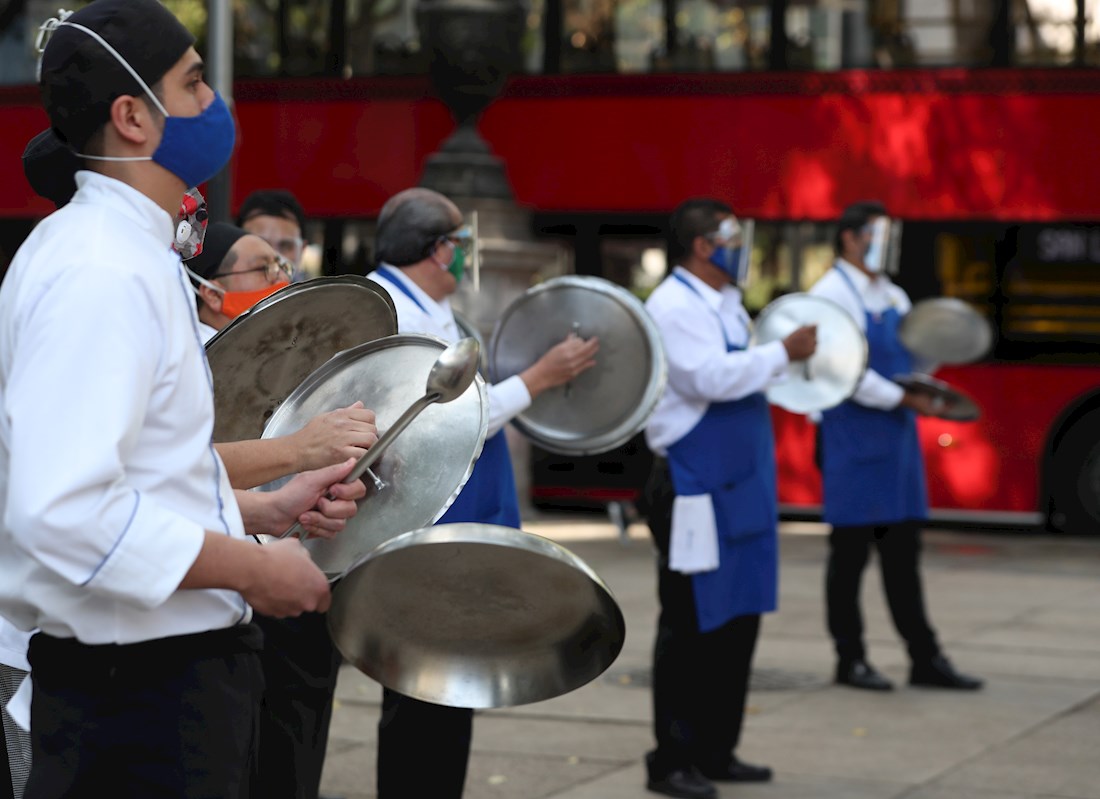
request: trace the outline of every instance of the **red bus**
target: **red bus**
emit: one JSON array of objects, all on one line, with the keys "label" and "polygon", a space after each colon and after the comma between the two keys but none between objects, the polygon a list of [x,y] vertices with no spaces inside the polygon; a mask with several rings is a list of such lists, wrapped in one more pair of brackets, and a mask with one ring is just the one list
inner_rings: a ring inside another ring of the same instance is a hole
[{"label": "red bus", "polygon": [[[518,202],[533,212],[533,233],[568,243],[577,272],[602,275],[643,292],[663,272],[667,214],[687,196],[712,195],[726,199],[740,216],[758,219],[751,306],[757,310],[778,292],[806,289],[830,263],[831,220],[852,200],[878,198],[904,223],[899,280],[915,300],[943,294],[963,298],[987,315],[998,335],[989,359],[939,373],[979,401],[983,418],[972,424],[927,420],[921,426],[933,513],[945,519],[1036,524],[1085,533],[1100,525],[1100,358],[1100,162],[1093,143],[1100,121],[1093,0],[992,1],[982,14],[965,19],[947,3],[670,0],[593,4],[572,0],[533,2],[527,24],[539,33],[527,57],[528,74],[515,75],[480,120],[481,133],[505,163]],[[277,11],[258,1],[238,4],[238,79],[234,89],[240,134],[233,170],[233,207],[254,188],[285,187],[296,193],[313,220],[312,240],[323,244],[327,272],[352,271],[364,264],[374,218],[387,196],[418,181],[425,159],[454,128],[447,109],[433,97],[411,23],[412,0],[397,2],[408,18],[389,17],[371,29],[370,65],[351,38],[370,4],[279,2]],[[47,206],[24,183],[17,156],[46,121],[33,86],[0,86],[0,267]],[[622,452],[569,462],[544,457],[533,487],[544,496],[631,499],[641,485],[644,456],[636,442]],[[812,428],[804,419],[776,411],[781,500],[788,514],[814,514],[821,484],[812,464]],[[303,10],[320,15],[313,29],[293,17]],[[345,14],[344,29],[324,15]],[[702,28],[694,13],[712,13]],[[1012,14],[1028,11],[1018,27]]]}]

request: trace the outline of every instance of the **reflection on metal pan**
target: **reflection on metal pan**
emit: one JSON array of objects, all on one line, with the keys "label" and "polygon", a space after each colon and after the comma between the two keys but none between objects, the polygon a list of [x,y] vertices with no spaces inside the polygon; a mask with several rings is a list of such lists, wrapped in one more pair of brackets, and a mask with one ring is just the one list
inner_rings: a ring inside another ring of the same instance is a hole
[{"label": "reflection on metal pan", "polygon": [[993,343],[993,330],[989,322],[970,305],[960,299],[948,297],[938,297],[919,301],[901,321],[898,334],[904,346],[913,354],[932,363],[947,364],[962,364],[975,362],[989,353]]},{"label": "reflection on metal pan", "polygon": [[514,422],[518,429],[542,448],[559,454],[580,455],[602,453],[624,444],[644,427],[666,386],[667,366],[660,334],[639,300],[626,290],[602,278],[587,276],[566,276],[553,279],[529,289],[506,308],[496,326],[490,342],[489,365],[494,382],[522,372],[572,332],[584,338],[599,337],[600,346],[595,365],[569,384],[543,392]]},{"label": "reflection on metal pan", "polygon": [[854,393],[867,367],[868,349],[866,338],[851,315],[839,305],[827,299],[804,293],[794,293],[780,297],[767,305],[757,317],[752,344],[758,346],[783,339],[803,325],[817,325],[817,350],[809,360],[790,363],[784,380],[773,384],[765,391],[769,402],[792,412],[804,414],[828,409],[841,403]]},{"label": "reflection on metal pan", "polygon": [[290,285],[260,302],[212,337],[205,348],[213,379],[215,411],[214,441],[225,442],[259,438],[271,414],[304,379],[339,351],[397,333],[396,311],[389,295],[377,284],[363,277],[343,276],[315,279]]},{"label": "reflection on metal pan", "polygon": [[444,525],[413,531],[393,539],[368,554],[334,588],[328,623],[336,646],[353,665],[385,686],[424,701],[455,707],[486,708],[520,705],[556,697],[586,684],[608,668],[620,652],[626,635],[623,615],[607,586],[580,558],[552,541],[513,528],[470,523]]},{"label": "reflection on metal pan", "polygon": [[[462,395],[447,404],[429,405],[407,426],[372,469],[385,485],[380,489],[367,479],[367,494],[359,503],[359,511],[334,539],[309,539],[305,544],[316,564],[333,579],[378,545],[406,531],[420,528],[435,521],[446,511],[468,479],[485,440],[488,421],[488,404],[484,380],[478,377]],[[375,411],[379,433],[383,434],[411,404],[424,396],[426,379],[447,343],[428,335],[400,334],[363,344],[338,354],[309,376],[275,412],[263,434],[265,439],[294,433],[317,415],[358,401]],[[286,483],[287,478],[266,485],[260,490],[272,490]]]}]

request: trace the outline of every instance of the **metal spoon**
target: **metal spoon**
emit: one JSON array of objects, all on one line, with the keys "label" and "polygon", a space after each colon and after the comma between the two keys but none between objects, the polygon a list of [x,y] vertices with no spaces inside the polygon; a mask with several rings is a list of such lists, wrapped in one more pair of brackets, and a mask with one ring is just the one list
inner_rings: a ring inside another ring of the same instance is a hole
[{"label": "metal spoon", "polygon": [[[441,353],[432,367],[426,382],[425,394],[417,400],[403,413],[366,454],[362,456],[342,482],[349,483],[357,479],[379,460],[395,439],[425,408],[434,403],[447,403],[460,397],[472,383],[477,373],[481,348],[476,339],[469,337],[450,345]],[[303,541],[309,534],[297,521],[278,537],[285,538],[297,533]]]}]

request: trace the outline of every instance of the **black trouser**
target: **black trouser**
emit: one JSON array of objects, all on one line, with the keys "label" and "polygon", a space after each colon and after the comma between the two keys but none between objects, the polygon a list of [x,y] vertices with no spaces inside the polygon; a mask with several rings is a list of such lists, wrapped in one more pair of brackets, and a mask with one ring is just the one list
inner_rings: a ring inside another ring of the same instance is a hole
[{"label": "black trouser", "polygon": [[317,799],[326,750],[334,696],[341,658],[330,637],[326,614],[308,613],[296,618],[277,619],[256,615],[256,621],[264,632],[264,646],[261,656],[265,685],[260,721],[259,745],[251,792],[252,799]]},{"label": "black trouser", "polygon": [[883,583],[891,616],[900,635],[906,641],[910,658],[915,662],[926,661],[939,653],[939,647],[926,615],[919,565],[921,547],[919,522],[905,522],[884,526],[834,527],[829,536],[829,554],[826,577],[827,620],[839,660],[846,661],[865,658],[862,618],[859,605],[861,578],[873,546],[878,551]]},{"label": "black trouser", "polygon": [[14,799],[14,793],[12,776],[7,749],[7,742],[3,725],[0,723],[0,799]]},{"label": "black trouser", "polygon": [[699,632],[691,577],[667,569],[674,492],[666,461],[657,458],[646,489],[644,504],[648,513],[648,521],[658,552],[658,588],[661,607],[654,651],[653,678],[654,729],[657,747],[649,762],[650,776],[656,778],[692,764],[707,770],[721,770],[739,743],[753,655],[760,625],[760,615],[736,617],[715,631]]},{"label": "black trouser", "polygon": [[249,769],[256,738],[262,679],[257,653],[263,637],[254,625],[127,645],[91,646],[38,633],[31,640],[29,652],[33,678],[32,721],[32,767],[25,793],[26,799],[98,799],[106,795],[116,799],[239,799],[247,794]]},{"label": "black trouser", "polygon": [[420,701],[388,689],[384,689],[382,711],[378,726],[377,785],[379,799],[459,799],[463,792],[471,744],[473,710],[448,707]]}]

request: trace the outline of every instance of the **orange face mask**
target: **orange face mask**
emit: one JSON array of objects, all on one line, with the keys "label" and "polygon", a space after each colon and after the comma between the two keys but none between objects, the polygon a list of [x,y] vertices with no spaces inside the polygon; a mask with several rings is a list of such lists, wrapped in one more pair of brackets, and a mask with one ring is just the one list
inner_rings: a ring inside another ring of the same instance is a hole
[{"label": "orange face mask", "polygon": [[227,291],[222,294],[222,302],[221,313],[233,320],[253,307],[257,303],[281,289],[289,285],[289,282],[284,281],[261,289],[250,291],[231,292]]}]

